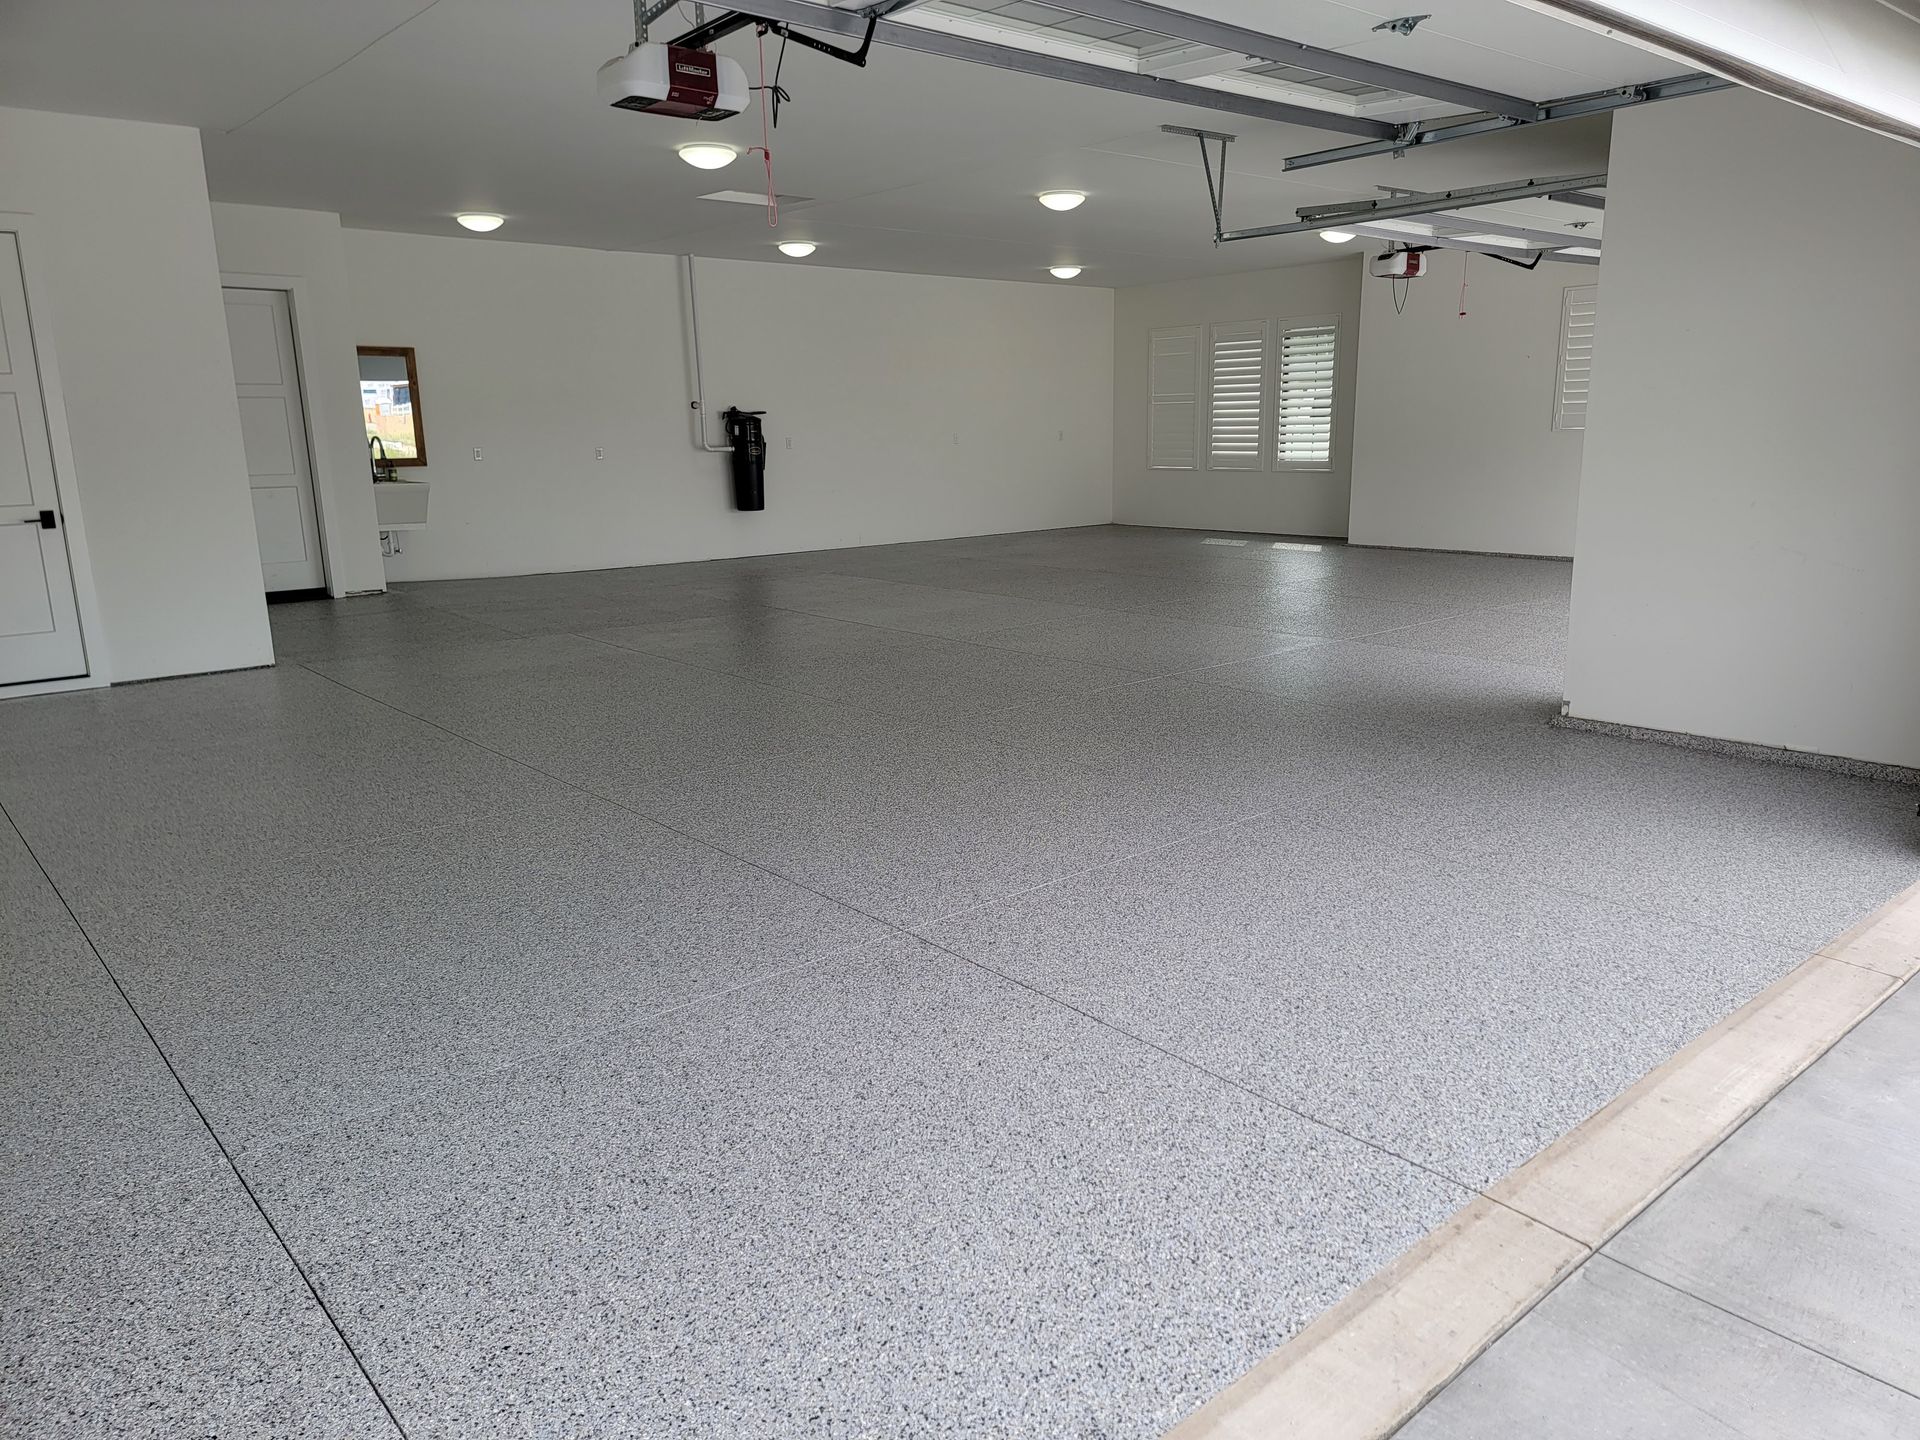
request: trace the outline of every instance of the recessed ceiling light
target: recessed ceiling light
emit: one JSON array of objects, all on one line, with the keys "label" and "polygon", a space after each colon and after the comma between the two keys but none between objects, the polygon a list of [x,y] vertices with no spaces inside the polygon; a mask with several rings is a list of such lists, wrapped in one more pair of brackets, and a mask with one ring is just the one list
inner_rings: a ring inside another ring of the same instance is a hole
[{"label": "recessed ceiling light", "polygon": [[1041,192],[1037,197],[1044,206],[1055,211],[1069,211],[1081,205],[1088,198],[1084,192],[1064,191]]},{"label": "recessed ceiling light", "polygon": [[500,228],[504,221],[502,215],[491,213],[468,212],[458,214],[454,217],[460,225],[471,231],[486,233]]},{"label": "recessed ceiling light", "polygon": [[1067,280],[1075,278],[1082,272],[1082,267],[1075,265],[1052,266],[1049,273],[1058,279]]},{"label": "recessed ceiling light", "polygon": [[740,153],[734,146],[712,142],[694,142],[677,146],[677,154],[687,163],[697,168],[711,170],[722,168],[732,163]]},{"label": "recessed ceiling light", "polygon": [[1347,243],[1357,238],[1354,232],[1335,229],[1330,229],[1319,232],[1320,238],[1328,243],[1339,244]]},{"label": "recessed ceiling light", "polygon": [[805,258],[814,253],[817,248],[816,244],[811,242],[795,241],[797,242],[780,242],[777,248],[784,254],[793,258]]}]

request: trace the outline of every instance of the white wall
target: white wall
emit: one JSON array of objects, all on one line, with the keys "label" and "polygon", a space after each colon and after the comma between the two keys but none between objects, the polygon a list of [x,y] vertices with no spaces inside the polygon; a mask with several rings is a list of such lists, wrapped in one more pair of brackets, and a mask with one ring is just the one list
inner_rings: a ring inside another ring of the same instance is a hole
[{"label": "white wall", "polygon": [[51,297],[50,313],[34,315],[36,332],[54,351],[62,378],[76,474],[60,477],[66,505],[78,501],[88,534],[103,633],[88,636],[91,651],[115,681],[271,663],[272,656],[199,138],[194,129],[0,108],[0,209],[31,214],[41,240],[38,282]]},{"label": "white wall", "polygon": [[[1428,255],[1434,272],[1402,285],[1404,309],[1396,314],[1391,281],[1362,281],[1357,408],[1352,465],[1351,540],[1359,544],[1560,556],[1572,555],[1582,456],[1582,432],[1552,430],[1562,295],[1565,287],[1598,283],[1598,268],[1546,262],[1529,272],[1468,252],[1442,250]],[[1468,280],[1465,318],[1459,316],[1462,268]]]},{"label": "white wall", "polygon": [[1920,152],[1750,93],[1730,92],[1617,115],[1608,195],[1607,262],[1577,535],[1568,691],[1571,712],[1580,716],[1920,767],[1920,450],[1915,443],[1915,377],[1920,374],[1920,279],[1906,253],[1920,228]]},{"label": "white wall", "polygon": [[[1347,531],[1356,365],[1360,318],[1361,260],[1351,256],[1336,261],[1133,288],[1116,292],[1113,367],[1115,519],[1131,524],[1338,536]],[[1150,332],[1158,328],[1260,319],[1281,320],[1324,315],[1340,316],[1340,344],[1333,463],[1325,472],[1172,471],[1147,468],[1148,352]]]},{"label": "white wall", "polygon": [[591,568],[1100,523],[1111,519],[1111,291],[843,270],[814,265],[699,262],[701,326],[714,442],[725,406],[764,409],[770,448],[765,512],[732,510],[726,457],[693,449],[677,260],[672,257],[349,230],[344,234],[356,343],[415,346],[429,465],[412,473],[433,482],[428,529],[402,538],[406,553],[387,564],[395,580]]},{"label": "white wall", "polygon": [[339,216],[326,212],[218,203],[211,210],[220,269],[228,281],[295,282],[293,306],[312,443],[317,501],[330,591],[337,596],[384,589],[385,577],[380,553],[361,407],[350,296]]}]

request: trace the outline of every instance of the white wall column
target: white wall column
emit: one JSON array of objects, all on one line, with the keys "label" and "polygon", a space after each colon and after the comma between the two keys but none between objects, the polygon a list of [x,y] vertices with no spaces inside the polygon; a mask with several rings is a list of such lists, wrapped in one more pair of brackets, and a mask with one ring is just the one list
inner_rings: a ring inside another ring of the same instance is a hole
[{"label": "white wall column", "polygon": [[1568,689],[1570,713],[1581,717],[1920,767],[1920,440],[1916,441],[1916,376],[1920,374],[1920,277],[1910,259],[1920,226],[1920,151],[1752,93],[1731,92],[1628,111],[1616,118],[1607,211],[1606,274],[1578,519]]},{"label": "white wall column", "polygon": [[34,316],[35,329],[57,353],[73,454],[73,473],[59,477],[84,512],[102,633],[87,636],[113,682],[268,664],[272,653],[199,135],[190,128],[0,108],[0,206],[34,216],[45,268],[30,280],[51,297],[50,314]]}]

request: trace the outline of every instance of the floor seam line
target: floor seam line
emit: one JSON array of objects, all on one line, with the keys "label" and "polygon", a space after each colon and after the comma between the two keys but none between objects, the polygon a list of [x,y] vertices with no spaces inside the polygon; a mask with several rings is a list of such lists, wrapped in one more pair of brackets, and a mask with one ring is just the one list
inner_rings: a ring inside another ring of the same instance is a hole
[{"label": "floor seam line", "polygon": [[[408,709],[393,701],[362,690],[342,679],[316,668],[314,663],[296,661],[291,663],[341,689],[427,726],[452,739],[480,750],[556,783],[637,814],[617,800],[542,769],[525,760],[501,750],[476,737],[454,729],[430,717]],[[552,639],[560,636],[583,639],[612,651],[670,663],[687,670],[738,680],[776,694],[793,694],[797,693],[722,671],[716,671],[598,641],[575,632],[556,632],[550,635],[515,637],[523,640]],[[778,758],[792,754],[804,745],[796,739],[793,750],[784,747],[760,752],[760,758]],[[703,770],[711,767],[701,766],[694,769]]]},{"label": "floor seam line", "polygon": [[[1760,935],[1728,929],[1709,921],[1666,909],[1642,905],[1553,880],[1522,878],[1517,883],[1539,890],[1576,897],[1602,906],[1657,918],[1727,937],[1770,946],[1801,956],[1802,961],[1835,942],[1831,937],[1806,950],[1807,941],[1771,933]],[[1344,838],[1388,848],[1391,840],[1374,832],[1333,824],[1322,817],[1301,821]],[[1491,866],[1473,861],[1455,861],[1414,846],[1401,852],[1445,866],[1466,870],[1478,875],[1499,878],[1499,872]],[[1333,799],[1343,801],[1341,792],[1335,792]],[[1354,808],[1343,803],[1343,811]],[[1856,962],[1845,962],[1867,970]]]},{"label": "floor seam line", "polygon": [[[916,919],[908,924],[879,915],[851,901],[822,890],[775,867],[742,854],[715,841],[686,830],[644,810],[539,768],[530,762],[495,749],[481,741],[357,689],[338,678],[314,671],[316,675],[373,703],[383,705],[515,765],[670,832],[901,933],[925,939],[910,926],[934,924],[1036,892],[1070,880],[1122,865],[1191,841],[1267,817],[1285,808],[1282,803],[1182,834],[1159,845],[1150,846],[1023,889],[929,919]],[[1104,774],[1102,767],[1070,760],[1077,767]],[[1300,822],[1338,835],[1334,828],[1309,820]],[[1033,755],[1020,746],[1003,747]]]},{"label": "floor seam line", "polygon": [[[1582,1252],[1578,1259],[1500,1326],[1499,1330],[1478,1347],[1443,1381],[1388,1432],[1381,1440],[1393,1440],[1424,1411],[1444,1394],[1482,1358],[1531,1315],[1547,1299],[1569,1283],[1591,1263],[1601,1251],[1548,1225],[1546,1228],[1579,1246]],[[1516,1214],[1522,1214],[1497,1201],[1491,1202]]]},{"label": "floor seam line", "polygon": [[381,1388],[284,1235],[265,1208],[220,1135],[95,942],[4,803],[0,801],[0,813],[17,836],[119,996],[157,1054],[251,1204],[342,1345],[397,1433],[406,1440],[407,1432]]},{"label": "floor seam line", "polygon": [[[400,602],[400,607],[372,610],[364,615],[334,616],[311,620],[297,618],[289,622],[290,626],[326,631],[328,639],[337,638],[337,626],[377,626],[385,615],[424,613],[451,616],[492,631],[492,635],[472,636],[446,643],[456,646],[476,644],[497,644],[505,641],[529,638],[449,607],[411,606],[410,602]],[[405,653],[417,640],[395,641],[397,649],[361,650],[347,657],[283,655],[275,653],[275,663],[310,668],[313,663],[330,663],[339,659],[362,659],[379,660]]]},{"label": "floor seam line", "polygon": [[725,989],[689,998],[638,1019],[596,1029],[560,1046],[518,1054],[488,1068],[468,1071],[420,1087],[383,1104],[335,1114],[318,1123],[242,1148],[242,1156],[264,1155],[315,1137],[334,1124],[365,1123],[439,1092],[510,1073],[541,1061],[555,1060],[619,1036],[646,1030],[678,1016],[766,984],[852,959],[893,937],[880,936],[826,956],[763,973]]},{"label": "floor seam line", "polygon": [[[610,641],[585,632],[559,632],[616,650],[724,676],[776,692],[847,705],[837,694],[790,683],[770,681],[738,670],[729,670]],[[1054,659],[1093,666],[1096,662],[1073,661],[1068,657],[1046,656],[982,644],[970,640],[885,627],[809,611],[781,610],[777,613],[800,615],[841,624],[854,625],[888,634],[909,636],[920,642],[966,645],[995,654],[1021,654],[1036,659]],[[1112,666],[1103,666],[1121,677],[1107,684],[1097,685],[1085,690],[1054,691],[1026,698],[1031,701],[1056,700],[1081,695],[1097,694],[1154,677]],[[911,723],[919,717],[880,710],[858,709],[858,713]]]},{"label": "floor seam line", "polygon": [[1706,1306],[1741,1323],[1752,1327],[1897,1393],[1920,1402],[1920,1394],[1807,1342],[1776,1329],[1752,1317],[1698,1294],[1602,1249],[1594,1251],[1594,1257],[1603,1259],[1668,1290]]},{"label": "floor seam line", "polygon": [[1468,1197],[1479,1196],[1479,1188],[1424,1163],[1316,1117],[1272,1095],[1214,1071],[1197,1060],[1125,1028],[1062,997],[917,933],[915,937],[945,955],[996,977],[1130,1041],[1159,1053],[1176,1063],[1259,1102],[1285,1112],[1314,1127],[1342,1137],[1446,1183]]},{"label": "floor seam line", "polygon": [[[1255,687],[1200,679],[1208,671],[1243,662],[1229,661],[1159,676],[1141,677],[1140,683],[1178,679],[1209,685],[1213,688],[1258,696],[1291,704],[1303,705],[1331,716],[1344,717],[1358,715],[1374,719],[1386,728],[1403,732],[1415,738],[1435,737],[1441,733],[1431,726],[1416,726],[1388,718],[1380,718],[1378,702],[1353,703],[1292,695]],[[1555,729],[1550,723],[1530,722],[1526,725],[1500,725],[1492,728],[1499,730],[1533,731]],[[1345,642],[1326,637],[1296,637],[1315,640],[1316,644],[1276,653],[1280,655],[1298,653],[1327,644],[1365,642]],[[1271,655],[1254,659],[1275,658]]]},{"label": "floor seam line", "polygon": [[[939,642],[965,644],[979,648],[1005,652],[1006,647],[994,646],[970,637],[940,634],[932,632],[906,629],[902,627],[883,625],[871,620],[860,620],[816,610],[765,602],[756,602],[758,608],[766,613],[775,614],[804,616],[810,619],[823,620],[892,635],[907,636],[922,642]],[[1041,601],[1019,596],[1003,595],[993,592],[953,590],[952,593],[973,595],[1032,604],[1059,604],[1062,608],[1081,609],[1092,615],[1113,613],[1097,607],[1070,604],[1063,602]],[[569,634],[601,644],[667,659],[676,659],[632,646],[622,646],[617,642],[600,640],[595,635],[579,630],[566,630],[558,632],[542,632]],[[814,576],[873,581],[878,578],[833,571],[803,572]],[[664,622],[638,622],[592,627],[596,630],[612,630],[634,628],[646,623],[677,623],[671,620]],[[465,618],[479,620],[478,616],[449,607],[435,607],[444,608]],[[539,638],[536,634],[517,632],[502,632],[524,639]],[[720,617],[689,616],[680,618],[691,620]],[[951,589],[951,587],[922,587],[920,589]],[[1051,623],[1046,621],[1035,621],[1035,627]],[[911,583],[886,581],[881,583]],[[690,665],[695,662],[679,661]]]},{"label": "floor seam line", "polygon": [[[1175,616],[1157,615],[1153,612],[1083,605],[1070,601],[1040,600],[1033,597],[975,589],[956,584],[930,585],[841,571],[824,570],[810,573],[896,584],[923,589],[943,589],[961,593],[1101,610],[1111,613],[1134,614],[1159,619],[1176,619],[1191,623],[1217,623],[1243,629],[1255,628],[1224,621],[1212,621],[1188,615]],[[1343,591],[1327,590],[1326,594],[1342,600],[1363,600],[1385,604],[1416,605],[1446,612],[1432,618],[1367,633],[1382,634],[1413,628],[1483,611],[1531,603],[1526,600],[1470,604],[1454,610],[1449,604],[1435,605],[1425,602],[1398,601],[1370,591]],[[1128,581],[1193,579],[1191,575],[1147,571],[1066,566],[1042,561],[1025,561],[1038,569],[1064,575],[1105,575]],[[1255,596],[1273,591],[1271,586],[1235,585],[1233,576],[1218,576],[1228,590],[1247,590]],[[1314,579],[1304,578],[1282,583],[1281,588],[1296,586],[1302,589],[1318,588]]]},{"label": "floor seam line", "polygon": [[[1133,851],[1014,890],[932,917],[915,917],[910,920],[890,919],[872,912],[854,902],[815,888],[810,884],[764,861],[756,861],[716,842],[679,829],[647,812],[620,806],[638,817],[663,826],[817,895],[853,909],[916,939],[927,939],[915,926],[930,926],[1042,892],[1060,884],[1119,867],[1167,850],[1274,814],[1281,807],[1275,806],[1180,834],[1163,842]],[[1077,768],[1102,772],[1074,761],[1066,761]]]},{"label": "floor seam line", "polygon": [[[842,706],[851,713],[902,727],[919,723],[919,717],[910,714],[850,705],[839,696],[783,682],[767,680],[755,675],[689,660],[607,640],[586,631],[565,630],[535,635],[502,631],[505,640],[526,641],[564,637],[578,639],[614,653],[637,656],[699,673],[718,676],[756,687],[772,695],[803,698]],[[389,701],[360,690],[344,681],[317,668],[321,664],[341,663],[331,658],[311,657],[307,659],[291,659],[286,663],[304,669],[344,689],[439,729],[449,735],[480,747],[516,763],[528,763],[492,749],[483,742]],[[1082,691],[1057,691],[992,706],[982,713],[982,717],[1021,703],[1068,699],[1078,695],[1093,695],[1159,677],[1124,671],[1116,671],[1123,677],[1113,682]],[[824,619],[890,634],[911,636],[919,641],[973,644],[969,641],[954,641],[947,637],[891,629],[809,612],[767,607],[784,614],[803,615],[813,619]],[[1043,753],[1006,740],[978,740],[974,742],[1037,756]],[[1007,651],[995,646],[974,646],[998,653],[1028,653]],[[791,750],[762,752],[762,757],[795,753]],[[804,748],[804,742],[796,741],[793,749]],[[596,629],[616,629],[629,627],[611,626]],[[706,770],[711,766],[695,767]]]},{"label": "floor seam line", "polygon": [[[775,869],[660,819],[623,802],[541,769],[527,761],[495,749],[482,741],[397,705],[390,701],[363,691],[334,676],[322,672],[303,662],[295,662],[323,680],[377,704],[414,719],[464,743],[470,744],[486,752],[588,797],[600,800],[648,822],[662,827],[694,843],[702,845],[834,903],[902,932],[918,935],[910,926],[875,914],[858,905],[828,893]],[[1270,816],[1286,809],[1286,803],[1282,802],[1249,815],[1182,836],[1164,845],[1152,847],[1009,895],[988,900],[930,920],[914,920],[913,925],[933,924],[997,905],[1021,895],[1032,894],[1068,880],[1099,872],[1210,834]],[[1697,927],[1720,935],[1777,946],[1791,953],[1796,950],[1796,943],[1773,936],[1757,937],[1725,929],[1674,912],[1637,906],[1570,886],[1551,882],[1522,881],[1539,889],[1570,895],[1610,908],[1619,908],[1638,913],[1656,916],[1677,924]],[[1381,837],[1365,830],[1351,829],[1328,823],[1323,818],[1301,820],[1301,823],[1346,838],[1377,846],[1387,846],[1388,842]],[[1002,741],[985,741],[984,743],[997,745],[1029,755],[1043,755],[1041,751]],[[614,650],[627,649],[575,632],[557,632],[571,635]],[[1486,867],[1468,863],[1460,867],[1482,876],[1496,873]],[[1328,706],[1312,701],[1299,701],[1314,708],[1337,714],[1345,707]],[[1109,773],[1108,765],[1074,761],[1098,773]],[[728,672],[708,670],[704,667],[690,665],[686,667],[745,680]],[[747,681],[771,690],[783,691],[785,687],[771,686],[759,681]],[[629,650],[625,653],[648,654],[649,659],[666,659],[643,652]],[[1134,683],[1151,683],[1152,676]],[[1264,694],[1269,692],[1247,691],[1253,694]],[[796,751],[783,751],[779,754],[792,754]]]},{"label": "floor seam line", "polygon": [[899,926],[856,905],[794,880],[778,871],[636,809],[626,803],[539,768],[530,762],[497,750],[481,741],[361,691],[333,677],[323,677],[344,689],[416,719],[462,741],[586,797],[614,807],[629,815],[679,836],[684,840],[747,865],[761,873],[796,887],[900,933],[907,933]]},{"label": "floor seam line", "polygon": [[[1895,973],[1840,955],[1830,953],[1825,946],[1811,955],[1808,959],[1822,959],[1840,963],[1863,973],[1875,975],[1895,982],[1888,995],[1903,988],[1916,972]],[[1836,942],[1829,941],[1829,947]]]},{"label": "floor seam line", "polygon": [[[925,586],[909,581],[900,581],[848,572],[824,570],[807,573],[870,581],[1003,599],[1020,600],[1036,604],[1056,604],[1072,608],[1088,609],[1110,614],[1134,615],[1157,620],[1199,624],[1219,624],[1239,629],[1259,629],[1231,621],[1221,621],[1190,614],[1170,614],[1102,605],[1090,606],[1070,601],[1042,600],[1035,597],[972,589],[956,585]],[[1177,578],[1136,571],[1084,570],[1071,567],[1041,564],[1041,568],[1068,575],[1089,574],[1110,575],[1130,581]],[[1455,610],[1439,606],[1428,606],[1446,612],[1402,627],[1389,627],[1385,630],[1366,632],[1370,634],[1392,633],[1397,630],[1415,628],[1483,610],[1501,608],[1497,605],[1477,605]],[[1349,594],[1334,592],[1342,599],[1375,601],[1379,603],[1396,604],[1414,603],[1393,601],[1381,596],[1356,592]],[[1256,586],[1246,586],[1249,596],[1257,599],[1260,594],[1272,592]],[[1529,602],[1519,601],[1512,604],[1524,604]],[[1282,631],[1274,633],[1298,633]],[[819,612],[799,611],[812,614]]]},{"label": "floor seam line", "polygon": [[1581,1262],[1600,1252],[1601,1246],[1588,1241],[1491,1193],[1492,1189],[1558,1142],[1563,1136],[1549,1142],[1486,1188],[1477,1188],[1476,1193],[1480,1199],[1529,1223],[1535,1225],[1579,1247],[1585,1254]]},{"label": "floor seam line", "polygon": [[[1329,644],[1348,643],[1340,637],[1308,635],[1297,631],[1255,631],[1250,633],[1283,635],[1291,639],[1309,641],[1306,645],[1286,647],[1237,660],[1224,661],[1183,669],[1147,671],[1132,671],[1110,666],[1122,676],[1109,684],[1099,685],[1084,690],[1058,691],[1028,698],[1032,701],[1058,701],[1106,693],[1114,690],[1172,680],[1186,680],[1303,705],[1330,715],[1343,715],[1354,712],[1372,714],[1372,707],[1282,694],[1249,686],[1227,684],[1202,678],[1209,671],[1235,665],[1318,648]],[[512,639],[529,640],[565,635],[611,650],[644,656],[650,659],[705,673],[719,675],[757,686],[773,693],[802,696],[831,703],[845,704],[838,696],[787,683],[766,680],[757,676],[681,658],[601,638],[596,634],[580,630],[563,630],[538,634],[502,633]],[[1016,650],[961,637],[944,636],[880,625],[825,613],[784,606],[769,605],[762,607],[770,613],[805,616],[809,618],[854,626],[887,634],[909,636],[923,643],[958,643],[999,653],[1032,655],[1036,652]],[[1108,609],[1104,607],[1073,607],[1087,609],[1094,614],[1132,616],[1160,622],[1200,625],[1219,625],[1223,628],[1247,629],[1247,627],[1189,617],[1168,617],[1146,612]],[[879,710],[858,709],[859,713],[910,724],[915,717]],[[988,741],[1035,754],[1042,753],[1008,741]],[[297,659],[294,663],[313,670],[313,663],[333,663],[326,660],[312,662]],[[1061,658],[1076,663],[1096,665],[1100,662],[1074,660],[1070,657],[1041,656],[1037,658]],[[1016,701],[990,707],[989,714],[1022,702]],[[453,607],[443,607],[468,619],[479,618]],[[344,686],[343,682],[316,669],[315,673]],[[1409,736],[1418,736],[1430,732],[1408,729]],[[623,626],[598,626],[596,630],[631,628]],[[995,592],[962,591],[958,593],[991,595]],[[1346,637],[1352,643],[1365,643],[1364,638]],[[397,706],[391,706],[402,713],[414,714]],[[1396,633],[1390,630],[1368,633],[1373,634]],[[1474,657],[1450,656],[1449,658],[1478,659]],[[1552,667],[1526,667],[1525,669],[1548,669]],[[369,695],[379,703],[392,704]],[[861,579],[874,577],[844,576]],[[1036,628],[1048,622],[1036,622]],[[823,571],[816,574],[837,574]],[[1515,662],[1489,662],[1499,664]],[[1018,599],[1023,597],[998,597]]]},{"label": "floor seam line", "polygon": [[[917,917],[908,923],[888,922],[919,938],[938,944],[915,927],[941,925],[951,920],[1000,907],[1013,901],[1036,895],[1060,885],[1127,865],[1173,848],[1276,815],[1285,807],[1276,805],[1178,835],[1170,840],[1068,872],[1033,885],[932,917]],[[1317,828],[1315,821],[1303,820],[1301,824]]]},{"label": "floor seam line", "polygon": [[[1726,929],[1684,914],[1642,906],[1554,882],[1523,878],[1516,883],[1538,891],[1578,898],[1610,911],[1618,910],[1664,920],[1674,924],[1801,955],[1801,963],[1819,950],[1802,951],[1802,942],[1771,935],[1761,936]],[[914,920],[913,925],[935,924],[992,908],[1020,896],[1031,895],[1065,881],[1094,874],[1200,838],[1289,811],[1287,802],[1283,802],[1157,846],[1003,897],[997,897],[930,920]],[[1386,838],[1372,832],[1342,827],[1321,816],[1293,818],[1299,826],[1432,863],[1444,870],[1485,878],[1500,878],[1498,872],[1487,865],[1451,859],[1419,850],[1402,850]],[[1879,976],[1888,973],[1845,961]]]},{"label": "floor seam line", "polygon": [[1564,682],[1565,665],[1542,665],[1462,652],[1402,645],[1382,644],[1378,636],[1404,633],[1395,629],[1352,638],[1349,643],[1367,645],[1408,655],[1426,655],[1453,660],[1464,660],[1474,663],[1510,667],[1531,671],[1543,671]]}]

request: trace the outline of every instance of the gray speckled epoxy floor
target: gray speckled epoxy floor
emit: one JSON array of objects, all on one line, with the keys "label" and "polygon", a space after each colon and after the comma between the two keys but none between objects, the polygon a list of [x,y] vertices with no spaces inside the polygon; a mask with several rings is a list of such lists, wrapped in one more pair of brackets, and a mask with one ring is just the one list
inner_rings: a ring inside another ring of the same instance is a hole
[{"label": "gray speckled epoxy floor", "polygon": [[8,999],[0,1045],[0,1434],[486,1437],[1153,1437],[1466,1200],[1920,873],[1912,793],[1872,782],[1553,729],[1569,569],[1558,561],[1201,543],[1202,534],[1108,527],[670,567],[403,586],[384,597],[274,607],[278,669],[0,704],[0,964]]}]

